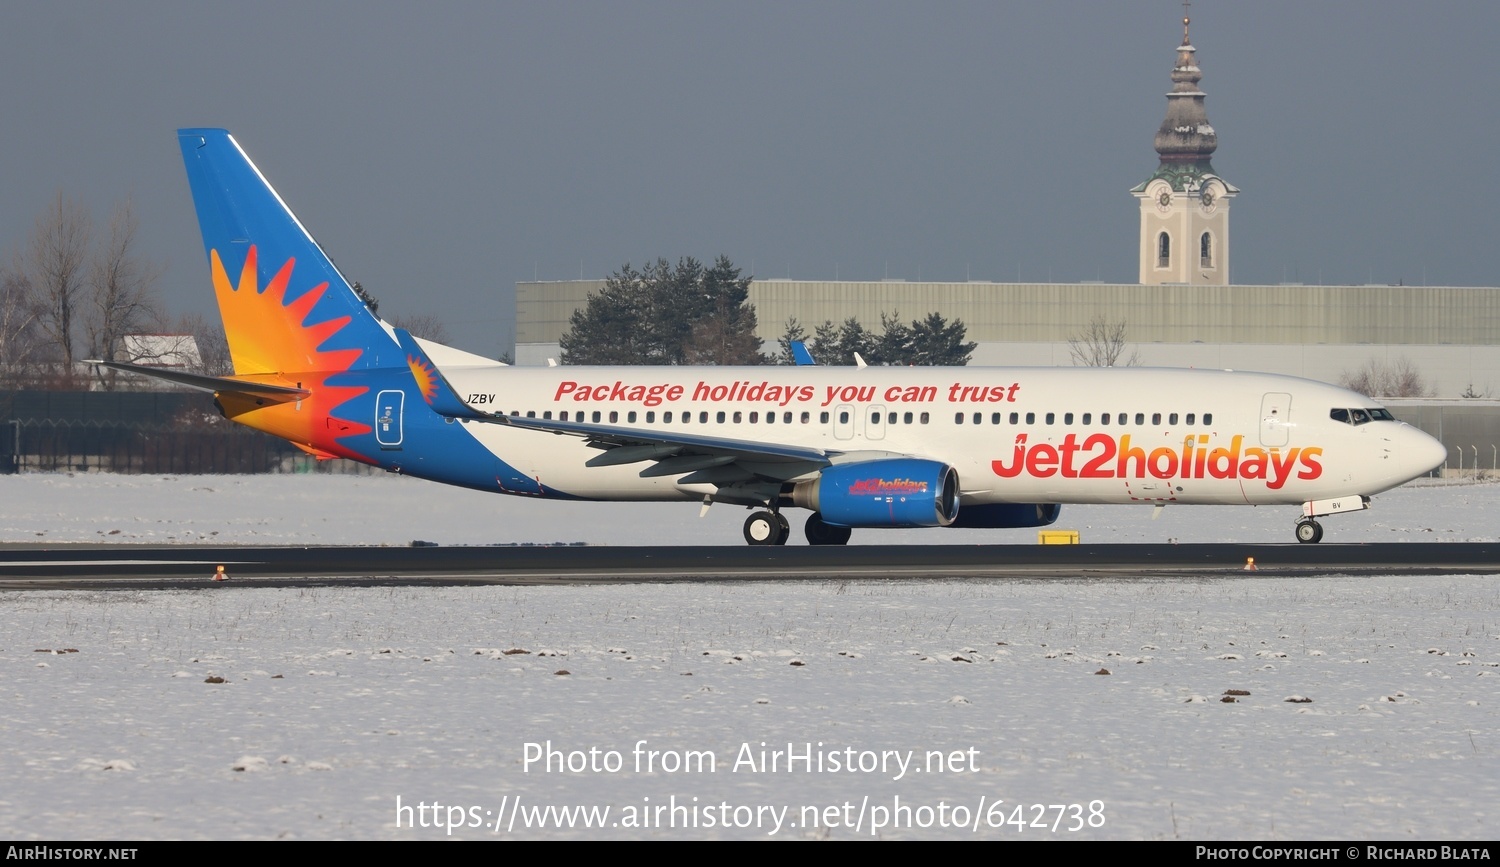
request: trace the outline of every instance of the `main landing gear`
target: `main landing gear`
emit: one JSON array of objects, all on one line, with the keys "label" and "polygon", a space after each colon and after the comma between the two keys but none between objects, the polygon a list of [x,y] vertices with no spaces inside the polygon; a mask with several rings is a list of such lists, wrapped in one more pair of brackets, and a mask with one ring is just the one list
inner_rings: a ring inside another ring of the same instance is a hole
[{"label": "main landing gear", "polygon": [[[744,535],[746,542],[752,545],[785,545],[790,535],[789,521],[782,513],[765,510],[757,510],[748,517],[744,525]],[[808,543],[815,546],[847,544],[852,534],[851,528],[827,524],[818,513],[814,512],[807,519],[804,530]]]},{"label": "main landing gear", "polygon": [[784,545],[790,536],[790,525],[786,518],[778,512],[760,510],[752,513],[747,519],[744,525],[744,536],[747,543],[753,545]]},{"label": "main landing gear", "polygon": [[1310,518],[1303,518],[1296,523],[1295,532],[1297,540],[1302,543],[1317,543],[1323,538],[1323,529],[1318,522]]}]

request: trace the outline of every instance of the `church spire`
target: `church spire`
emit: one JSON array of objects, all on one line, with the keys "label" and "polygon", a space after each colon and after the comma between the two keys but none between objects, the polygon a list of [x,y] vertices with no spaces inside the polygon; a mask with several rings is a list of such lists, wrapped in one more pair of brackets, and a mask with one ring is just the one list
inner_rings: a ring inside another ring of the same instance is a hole
[{"label": "church spire", "polygon": [[[1174,84],[1172,91],[1167,94],[1168,104],[1166,116],[1155,137],[1155,148],[1163,163],[1202,162],[1206,164],[1217,146],[1216,134],[1208,121],[1204,104],[1205,95],[1199,86],[1202,75],[1195,58],[1196,50],[1189,39],[1190,18],[1185,15],[1183,19],[1183,40],[1177,51],[1177,62],[1170,76]],[[1204,171],[1212,171],[1205,164]]]}]

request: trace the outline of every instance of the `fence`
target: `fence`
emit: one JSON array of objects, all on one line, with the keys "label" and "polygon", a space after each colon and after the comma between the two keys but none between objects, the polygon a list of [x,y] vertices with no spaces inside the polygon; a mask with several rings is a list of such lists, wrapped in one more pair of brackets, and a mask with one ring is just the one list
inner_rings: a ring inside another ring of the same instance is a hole
[{"label": "fence", "polygon": [[56,419],[12,420],[8,453],[0,457],[0,472],[55,471],[86,471],[125,473],[233,474],[304,471],[312,459],[287,443],[251,430],[235,427],[220,429],[182,429],[169,426]]},{"label": "fence", "polygon": [[349,461],[319,461],[279,438],[231,423],[214,413],[211,402],[202,394],[177,392],[146,393],[36,392],[0,392],[0,473],[64,471],[77,472],[215,474],[331,472],[367,472],[371,469]]}]

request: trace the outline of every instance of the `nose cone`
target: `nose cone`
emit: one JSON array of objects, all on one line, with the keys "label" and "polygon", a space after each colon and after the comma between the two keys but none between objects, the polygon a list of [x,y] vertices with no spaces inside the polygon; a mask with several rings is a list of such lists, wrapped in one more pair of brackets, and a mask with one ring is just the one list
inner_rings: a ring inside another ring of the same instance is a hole
[{"label": "nose cone", "polygon": [[1405,476],[1409,479],[1424,475],[1444,465],[1447,457],[1447,448],[1438,440],[1415,427],[1405,426],[1399,445],[1400,462]]}]

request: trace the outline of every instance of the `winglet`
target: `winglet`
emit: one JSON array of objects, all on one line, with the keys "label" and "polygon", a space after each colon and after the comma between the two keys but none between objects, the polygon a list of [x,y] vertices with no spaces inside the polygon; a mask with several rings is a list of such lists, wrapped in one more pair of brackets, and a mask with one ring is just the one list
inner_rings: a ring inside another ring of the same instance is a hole
[{"label": "winglet", "polygon": [[790,342],[791,353],[796,366],[815,366],[816,362],[803,341],[798,340]]},{"label": "winglet", "polygon": [[396,328],[394,332],[399,346],[405,356],[407,365],[415,379],[418,392],[427,404],[438,414],[450,418],[489,418],[488,414],[473,409],[461,399],[426,353],[407,330]]}]

